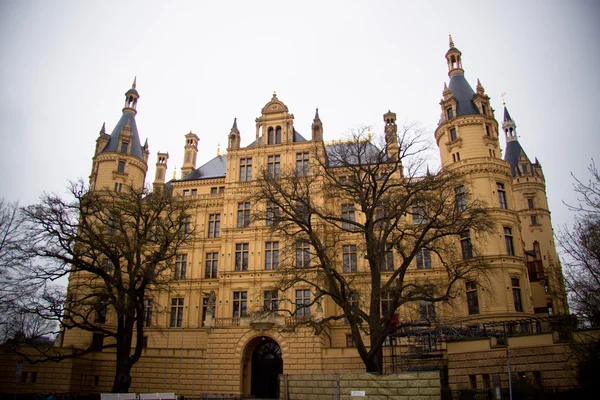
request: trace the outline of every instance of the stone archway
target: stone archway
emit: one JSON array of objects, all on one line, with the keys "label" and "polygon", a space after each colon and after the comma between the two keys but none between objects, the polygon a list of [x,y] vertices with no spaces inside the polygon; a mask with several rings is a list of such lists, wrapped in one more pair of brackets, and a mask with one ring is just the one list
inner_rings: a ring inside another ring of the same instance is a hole
[{"label": "stone archway", "polygon": [[244,381],[243,385],[245,393],[256,398],[271,399],[277,399],[279,393],[278,376],[283,373],[283,363],[281,347],[274,339],[266,336],[260,336],[250,341],[246,347],[244,361],[243,372],[243,377]]}]

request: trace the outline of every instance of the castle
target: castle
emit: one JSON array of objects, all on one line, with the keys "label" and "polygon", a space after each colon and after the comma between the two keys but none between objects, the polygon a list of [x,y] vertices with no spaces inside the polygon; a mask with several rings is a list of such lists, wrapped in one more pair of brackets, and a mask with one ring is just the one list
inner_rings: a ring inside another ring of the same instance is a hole
[{"label": "castle", "polygon": [[[242,146],[242,135],[235,119],[227,139],[227,152],[197,165],[199,136],[191,132],[184,136],[184,157],[180,177],[167,181],[168,153],[157,153],[153,189],[170,191],[198,203],[191,220],[199,237],[178,255],[171,292],[156,293],[148,307],[144,354],[134,369],[131,391],[157,392],[175,391],[188,397],[206,393],[230,393],[244,396],[273,397],[277,394],[277,374],[323,373],[365,370],[349,335],[350,328],[343,320],[332,324],[325,333],[317,334],[310,328],[298,328],[292,331],[277,329],[287,323],[285,317],[257,320],[252,318],[252,311],[265,308],[277,315],[278,292],[272,289],[277,277],[279,242],[263,224],[250,221],[251,206],[244,198],[261,168],[291,166],[307,173],[313,166],[310,156],[315,146],[333,146],[323,141],[324,125],[317,110],[308,136],[294,127],[294,116],[274,93],[256,120],[256,130],[249,145]],[[497,321],[529,320],[568,313],[560,265],[555,247],[542,167],[538,161],[530,159],[518,141],[516,124],[505,106],[500,127],[483,86],[478,80],[474,91],[465,76],[461,53],[451,40],[446,55],[449,79],[442,92],[440,121],[435,133],[442,169],[456,172],[468,179],[470,196],[485,201],[496,230],[487,236],[467,238],[476,242],[491,272],[486,286],[463,281],[463,294],[446,305],[440,304],[421,311],[465,326]],[[139,97],[135,82],[127,92],[123,115],[109,136],[103,127],[97,141],[90,178],[90,188],[119,191],[126,185],[140,188],[145,185],[149,159],[148,143],[142,145],[135,121]],[[69,371],[70,391],[108,391],[112,381],[110,351],[96,354]],[[88,347],[93,333],[66,331],[61,339],[61,346]],[[430,255],[416,259],[412,275],[434,274],[441,269]],[[303,310],[304,316],[336,314],[336,304],[326,301]],[[309,288],[297,286],[288,295],[297,304],[310,304],[313,294]],[[384,114],[385,127],[395,127],[395,113]],[[400,340],[390,343],[400,353],[406,350],[406,344]],[[507,141],[503,157],[501,139]],[[357,269],[364,268],[359,256]],[[469,382],[466,377],[455,382]]]}]

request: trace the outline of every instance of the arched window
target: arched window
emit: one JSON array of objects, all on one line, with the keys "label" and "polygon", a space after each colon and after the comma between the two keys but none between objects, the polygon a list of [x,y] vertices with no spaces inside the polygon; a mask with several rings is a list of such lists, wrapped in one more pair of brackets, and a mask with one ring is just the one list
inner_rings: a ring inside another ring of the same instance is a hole
[{"label": "arched window", "polygon": [[278,125],[276,129],[275,142],[276,144],[280,144],[281,142],[281,127],[279,126]]},{"label": "arched window", "polygon": [[271,127],[269,127],[268,130],[268,134],[267,143],[270,144],[274,144],[273,128]]}]

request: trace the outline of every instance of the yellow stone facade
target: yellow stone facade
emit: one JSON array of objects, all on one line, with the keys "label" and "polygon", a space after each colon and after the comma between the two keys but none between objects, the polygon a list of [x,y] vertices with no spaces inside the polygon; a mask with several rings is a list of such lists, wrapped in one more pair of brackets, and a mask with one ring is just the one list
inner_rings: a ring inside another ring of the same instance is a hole
[{"label": "yellow stone facade", "polygon": [[[185,135],[182,176],[169,182],[166,176],[169,153],[158,153],[153,184],[154,190],[167,188],[197,204],[191,221],[198,236],[181,254],[179,276],[173,281],[171,293],[154,293],[151,324],[146,330],[147,345],[141,360],[134,368],[131,392],[174,392],[187,397],[207,393],[243,395],[270,395],[253,389],[253,378],[266,373],[256,385],[271,384],[269,372],[258,371],[252,358],[263,343],[275,343],[281,353],[282,365],[265,365],[265,370],[294,374],[362,372],[363,366],[356,350],[347,344],[349,329],[341,320],[318,335],[306,327],[287,332],[281,328],[293,325],[293,316],[253,314],[265,308],[266,292],[273,288],[278,274],[266,265],[266,255],[274,250],[267,245],[275,241],[264,223],[246,221],[246,198],[260,169],[271,163],[283,166],[314,165],[308,157],[316,144],[323,147],[323,125],[317,112],[307,138],[299,134],[287,106],[274,94],[255,121],[256,130],[251,145],[243,146],[242,135],[235,122],[227,137],[227,151],[197,167],[198,144],[203,138],[191,132]],[[519,319],[567,313],[560,263],[556,254],[541,165],[528,159],[521,148],[516,163],[502,158],[501,142],[503,134],[508,142],[516,142],[516,126],[506,110],[503,125],[500,129],[481,82],[474,92],[465,79],[461,53],[452,42],[446,56],[451,81],[444,88],[440,104],[442,116],[435,132],[442,168],[454,170],[468,178],[470,196],[487,202],[496,225],[493,233],[472,236],[489,268],[483,284],[466,289],[449,304],[437,305],[436,316],[460,324]],[[140,145],[135,119],[139,96],[134,83],[127,95],[122,117],[111,136],[102,129],[98,138],[90,178],[91,188],[117,190],[126,184],[140,187],[145,184],[149,153],[147,144]],[[111,352],[94,353],[81,362],[86,368],[71,368],[63,376],[70,382],[69,391],[109,391],[113,379]],[[92,333],[68,331],[60,339],[59,346],[88,347],[91,341]],[[431,269],[410,271],[411,279],[443,273],[443,269],[433,260]],[[311,316],[336,314],[337,308],[332,302],[324,300],[322,310],[313,305]],[[235,270],[236,254],[248,258],[245,266]],[[477,297],[477,310],[469,306],[469,298]],[[212,312],[211,291],[215,298]]]}]

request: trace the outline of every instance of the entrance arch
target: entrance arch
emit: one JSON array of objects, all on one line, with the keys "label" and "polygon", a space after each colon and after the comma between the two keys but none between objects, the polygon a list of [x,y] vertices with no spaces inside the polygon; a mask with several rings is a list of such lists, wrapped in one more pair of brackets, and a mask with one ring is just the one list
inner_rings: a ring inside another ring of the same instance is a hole
[{"label": "entrance arch", "polygon": [[278,398],[279,393],[278,376],[283,373],[283,363],[281,347],[276,341],[269,337],[264,336],[256,338],[247,344],[245,353],[243,370],[247,371],[244,375],[244,381],[245,392],[255,398],[274,399]]}]

